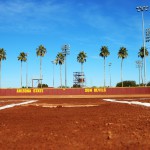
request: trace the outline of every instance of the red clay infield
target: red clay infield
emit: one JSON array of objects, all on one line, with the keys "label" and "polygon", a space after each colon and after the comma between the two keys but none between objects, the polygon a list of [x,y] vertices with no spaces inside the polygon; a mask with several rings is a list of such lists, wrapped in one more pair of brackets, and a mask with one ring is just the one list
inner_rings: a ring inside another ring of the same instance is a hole
[{"label": "red clay infield", "polygon": [[[36,102],[19,106],[3,109],[0,110],[0,147],[2,150],[19,149],[30,149],[59,150],[92,150],[109,149],[113,150],[120,149],[122,150],[127,149],[135,150],[140,149],[150,149],[150,107],[117,103],[107,102],[102,100],[98,98],[92,99],[85,98],[79,99],[75,99],[41,99]],[[19,100],[18,98],[17,102],[14,100],[0,100],[0,108],[7,105],[25,102],[31,100]],[[147,99],[135,99],[138,101],[150,103],[150,99],[146,98]],[[131,99],[126,99],[126,101],[131,101]],[[54,108],[49,108],[53,106]]]}]

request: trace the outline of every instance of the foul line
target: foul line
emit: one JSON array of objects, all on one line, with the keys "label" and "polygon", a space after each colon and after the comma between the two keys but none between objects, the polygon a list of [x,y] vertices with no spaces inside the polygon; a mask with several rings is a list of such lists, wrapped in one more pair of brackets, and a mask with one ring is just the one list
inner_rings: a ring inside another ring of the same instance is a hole
[{"label": "foul line", "polygon": [[105,101],[111,102],[122,103],[129,104],[140,105],[148,107],[150,107],[150,103],[144,103],[146,102],[141,103],[143,102],[133,101],[118,101],[114,99],[102,99]]},{"label": "foul line", "polygon": [[14,106],[18,106],[27,104],[36,102],[37,101],[39,100],[29,100],[31,101],[21,102],[23,103],[11,104],[0,107],[0,111],[1,110],[14,107]]}]

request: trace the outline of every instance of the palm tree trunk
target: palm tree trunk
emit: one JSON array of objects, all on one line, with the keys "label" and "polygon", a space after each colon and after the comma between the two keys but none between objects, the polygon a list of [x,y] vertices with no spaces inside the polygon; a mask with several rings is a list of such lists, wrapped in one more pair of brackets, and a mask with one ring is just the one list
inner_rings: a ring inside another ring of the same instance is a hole
[{"label": "palm tree trunk", "polygon": [[81,63],[81,71],[83,74],[84,69],[83,71],[83,63]]},{"label": "palm tree trunk", "polygon": [[21,68],[20,72],[21,82],[21,89],[22,87],[22,60],[21,63]]},{"label": "palm tree trunk", "polygon": [[61,68],[61,64],[60,66],[60,86],[62,89],[62,79]]},{"label": "palm tree trunk", "polygon": [[123,65],[122,67],[123,63],[123,58],[121,61],[121,78],[122,88],[123,86],[123,78],[122,73],[122,69]]},{"label": "palm tree trunk", "polygon": [[140,71],[141,73],[140,69],[141,70],[139,66],[139,87],[140,85]]},{"label": "palm tree trunk", "polygon": [[82,84],[81,86],[83,87],[83,83],[84,79],[83,80],[84,75],[83,68],[83,63],[81,63],[81,68],[82,80],[81,78],[82,82],[81,84]]},{"label": "palm tree trunk", "polygon": [[67,57],[66,59],[67,55],[65,55],[65,88],[67,88]]},{"label": "palm tree trunk", "polygon": [[141,70],[141,74],[142,86],[143,84],[143,74],[142,76],[143,72],[143,68],[144,60],[142,57],[142,63]]},{"label": "palm tree trunk", "polygon": [[42,56],[40,56],[40,79],[41,89],[42,87]]},{"label": "palm tree trunk", "polygon": [[1,87],[1,59],[0,61],[0,89]]},{"label": "palm tree trunk", "polygon": [[106,83],[105,78],[105,56],[104,59],[104,88],[105,86],[105,81]]},{"label": "palm tree trunk", "polygon": [[26,61],[26,88],[28,88],[28,63]]}]

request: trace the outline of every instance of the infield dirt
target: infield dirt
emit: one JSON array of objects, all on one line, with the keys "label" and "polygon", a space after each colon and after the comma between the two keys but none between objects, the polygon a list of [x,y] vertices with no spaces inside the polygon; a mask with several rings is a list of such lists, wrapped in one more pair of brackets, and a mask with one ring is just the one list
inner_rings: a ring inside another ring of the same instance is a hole
[{"label": "infield dirt", "polygon": [[[0,113],[0,146],[2,150],[14,149],[17,150],[23,149],[52,150],[92,150],[109,149],[113,150],[120,149],[122,150],[127,149],[135,150],[139,149],[150,149],[150,108],[141,106],[106,102],[102,100],[98,99],[81,99],[41,99],[37,102],[32,104],[21,106],[14,107],[9,109],[1,110]],[[98,105],[91,107],[62,107],[65,105]],[[46,105],[48,106],[51,104],[55,104],[56,108],[42,107]],[[150,100],[143,100],[148,102]]]}]

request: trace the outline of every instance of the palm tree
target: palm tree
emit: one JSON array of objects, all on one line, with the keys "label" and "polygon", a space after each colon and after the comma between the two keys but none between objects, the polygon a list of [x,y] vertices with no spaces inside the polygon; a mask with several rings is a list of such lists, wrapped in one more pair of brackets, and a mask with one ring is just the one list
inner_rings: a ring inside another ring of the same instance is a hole
[{"label": "palm tree", "polygon": [[21,60],[21,74],[20,72],[21,76],[21,89],[22,87],[22,62],[26,62],[27,58],[27,54],[23,52],[21,52],[18,57],[17,57],[20,62]]},{"label": "palm tree", "polygon": [[77,60],[80,64],[81,62],[81,71],[83,74],[83,65],[85,61],[86,63],[87,54],[83,51],[82,50],[79,54],[78,53]]},{"label": "palm tree", "polygon": [[118,53],[118,58],[121,58],[121,76],[122,88],[123,86],[123,82],[122,73],[122,69],[123,61],[128,55],[127,49],[125,47],[121,47]]},{"label": "palm tree", "polygon": [[99,55],[100,56],[104,58],[104,88],[105,86],[105,81],[106,83],[105,78],[105,58],[110,55],[110,53],[107,46],[102,46],[101,49],[101,51]]},{"label": "palm tree", "polygon": [[59,64],[60,66],[60,87],[62,87],[62,77],[61,70],[61,66],[64,62],[65,56],[60,52],[59,52],[56,57],[55,61],[56,65]]},{"label": "palm tree", "polygon": [[[138,57],[142,58],[142,65],[143,63],[144,64],[143,60],[144,62],[144,47],[141,47],[138,53]],[[148,56],[149,54],[149,53],[146,47],[145,48],[145,56]],[[141,72],[142,83],[143,85],[143,77]],[[143,70],[143,65],[141,66],[141,70]]]},{"label": "palm tree", "polygon": [[46,52],[47,52],[46,48],[42,45],[40,45],[36,50],[37,57],[38,56],[40,56],[40,75],[41,85],[42,87],[42,57],[44,57]]},{"label": "palm tree", "polygon": [[81,75],[83,75],[80,79],[82,81],[81,84],[82,82],[82,86],[83,88],[84,78],[83,66],[84,62],[86,62],[87,54],[83,51],[82,51],[78,54],[77,59],[77,60],[80,64],[81,62]]},{"label": "palm tree", "polygon": [[1,68],[2,60],[6,60],[6,51],[2,48],[0,48],[0,89],[1,87]]}]

